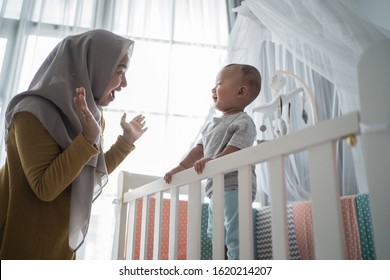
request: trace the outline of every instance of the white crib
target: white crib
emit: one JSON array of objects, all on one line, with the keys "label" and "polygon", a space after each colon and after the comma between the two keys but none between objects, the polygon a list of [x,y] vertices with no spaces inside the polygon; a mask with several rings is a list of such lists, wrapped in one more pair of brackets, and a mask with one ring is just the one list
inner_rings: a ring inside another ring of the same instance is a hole
[{"label": "white crib", "polygon": [[271,194],[273,259],[289,259],[289,255],[284,167],[284,156],[302,151],[307,151],[309,165],[315,253],[315,259],[345,259],[344,239],[341,217],[339,187],[335,147],[337,140],[346,139],[352,143],[357,135],[363,143],[367,177],[371,206],[371,211],[377,259],[390,259],[390,243],[387,239],[390,235],[390,207],[388,201],[390,197],[390,133],[389,129],[390,117],[390,39],[370,48],[362,57],[358,70],[361,107],[361,111],[348,114],[337,119],[327,121],[269,142],[245,149],[208,163],[203,173],[198,175],[192,169],[176,174],[168,186],[161,178],[121,172],[119,179],[117,200],[120,213],[116,226],[112,259],[133,259],[135,243],[135,222],[137,213],[137,200],[142,199],[142,220],[139,259],[146,259],[149,206],[150,197],[154,196],[155,202],[153,253],[153,259],[160,259],[160,252],[163,192],[170,192],[169,247],[169,259],[177,259],[179,189],[188,185],[187,248],[187,259],[200,259],[201,205],[201,180],[209,177],[213,177],[213,200],[214,210],[212,248],[213,259],[224,259],[223,222],[223,174],[237,169],[239,173],[239,213],[240,259],[253,259],[254,254],[251,191],[251,165],[268,162]]}]

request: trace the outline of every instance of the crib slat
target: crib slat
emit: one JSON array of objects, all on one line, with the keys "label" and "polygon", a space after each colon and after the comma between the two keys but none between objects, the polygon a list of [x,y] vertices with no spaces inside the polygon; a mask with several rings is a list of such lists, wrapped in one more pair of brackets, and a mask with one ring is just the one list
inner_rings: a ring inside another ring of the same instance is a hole
[{"label": "crib slat", "polygon": [[124,184],[124,176],[118,176],[118,186],[117,191],[118,197],[113,202],[115,205],[116,219],[114,236],[112,254],[112,259],[124,259],[126,254],[125,249],[126,251],[126,237],[125,235],[126,231],[120,229],[127,227],[128,223],[127,217],[128,213],[128,204],[125,204],[121,201],[123,200]]},{"label": "crib slat", "polygon": [[177,187],[173,187],[171,188],[170,209],[170,214],[169,235],[169,249],[168,256],[170,260],[174,260],[177,259],[178,241],[178,214],[179,192],[179,188]]},{"label": "crib slat", "polygon": [[126,228],[128,225],[127,215],[128,211],[128,204],[122,204],[120,201],[118,207],[120,207],[119,218],[117,218],[114,239],[113,247],[112,252],[112,259],[116,259],[121,260],[125,259],[126,253],[126,235],[125,237],[126,232],[118,229]]},{"label": "crib slat", "polygon": [[153,253],[153,259],[155,260],[160,259],[161,236],[162,220],[162,214],[163,196],[163,192],[157,192],[155,195],[155,207],[154,228],[154,232]]},{"label": "crib slat", "polygon": [[149,210],[149,196],[145,196],[142,201],[143,201],[142,208],[141,228],[140,241],[140,260],[144,260],[147,259],[147,251],[148,243],[147,245],[148,238]]},{"label": "crib slat", "polygon": [[285,260],[289,259],[288,229],[287,222],[286,197],[285,177],[284,164],[284,160],[283,156],[277,156],[279,157],[272,158],[269,163],[270,173],[269,171],[270,179],[271,203],[271,215],[272,237],[273,259],[278,260]]},{"label": "crib slat", "polygon": [[213,224],[212,222],[213,230],[212,242],[213,246],[213,260],[224,260],[224,174],[220,173],[213,176],[213,192],[212,199],[213,209],[212,207],[213,215]]},{"label": "crib slat", "polygon": [[308,149],[309,157],[309,165],[312,206],[314,241],[315,253],[316,259],[345,259],[344,245],[343,236],[344,236],[341,216],[338,174],[338,170],[336,164],[336,153],[335,145],[331,142],[327,142],[314,146]]},{"label": "crib slat", "polygon": [[202,210],[201,201],[201,184],[200,180],[198,180],[189,184],[188,197],[188,206],[187,213],[188,217],[187,222],[187,260],[199,260],[201,252],[200,253],[201,243],[201,214]]},{"label": "crib slat", "polygon": [[248,260],[254,258],[253,236],[252,203],[252,166],[243,166],[238,171],[238,182],[239,186],[238,191],[239,221],[239,242],[240,246],[239,252],[239,256],[241,260]]},{"label": "crib slat", "polygon": [[127,236],[126,241],[127,239],[126,249],[127,247],[126,254],[126,259],[134,259],[135,236],[136,228],[136,221],[135,223],[137,216],[137,209],[136,204],[137,206],[137,200],[128,203],[129,210],[129,214],[127,219],[128,227]]}]

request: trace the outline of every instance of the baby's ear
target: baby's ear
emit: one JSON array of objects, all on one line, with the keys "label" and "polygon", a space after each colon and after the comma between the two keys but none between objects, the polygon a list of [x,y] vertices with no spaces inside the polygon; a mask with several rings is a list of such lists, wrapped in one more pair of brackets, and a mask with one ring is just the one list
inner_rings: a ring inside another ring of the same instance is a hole
[{"label": "baby's ear", "polygon": [[240,98],[245,98],[247,97],[249,93],[248,91],[248,87],[246,85],[242,85],[242,87],[241,85],[237,94],[237,97]]}]

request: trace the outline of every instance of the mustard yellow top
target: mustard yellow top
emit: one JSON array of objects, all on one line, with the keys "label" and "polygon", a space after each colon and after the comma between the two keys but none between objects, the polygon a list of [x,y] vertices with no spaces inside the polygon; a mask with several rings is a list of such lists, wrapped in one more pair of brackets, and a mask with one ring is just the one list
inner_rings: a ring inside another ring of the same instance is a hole
[{"label": "mustard yellow top", "polygon": [[[20,112],[15,115],[7,140],[7,157],[5,165],[0,169],[0,259],[74,259],[75,255],[69,248],[68,241],[71,189],[71,184],[87,162],[99,152],[96,146],[90,144],[81,133],[74,140],[65,150],[58,145],[39,121],[33,114],[26,112]],[[108,173],[112,172],[134,148],[118,137],[117,142],[104,154]]]}]

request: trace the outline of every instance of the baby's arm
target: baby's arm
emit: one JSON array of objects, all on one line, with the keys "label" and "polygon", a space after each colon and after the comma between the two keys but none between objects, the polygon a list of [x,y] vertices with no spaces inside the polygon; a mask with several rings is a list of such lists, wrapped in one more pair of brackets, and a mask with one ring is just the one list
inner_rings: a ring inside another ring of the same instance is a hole
[{"label": "baby's arm", "polygon": [[179,165],[174,168],[165,174],[164,179],[166,183],[170,183],[173,175],[179,172],[194,166],[194,163],[203,157],[203,145],[198,144],[193,148],[190,151],[186,156],[179,164]]},{"label": "baby's arm", "polygon": [[227,145],[223,151],[215,156],[214,159],[221,157],[226,155],[240,150],[241,149],[234,146],[228,145]]},{"label": "baby's arm", "polygon": [[213,159],[219,158],[226,155],[237,151],[240,150],[240,149],[234,146],[228,145],[227,145],[223,151],[215,156],[214,158],[205,158],[207,157],[202,158],[194,163],[194,167],[195,171],[199,174],[203,172],[205,165],[207,162]]}]

